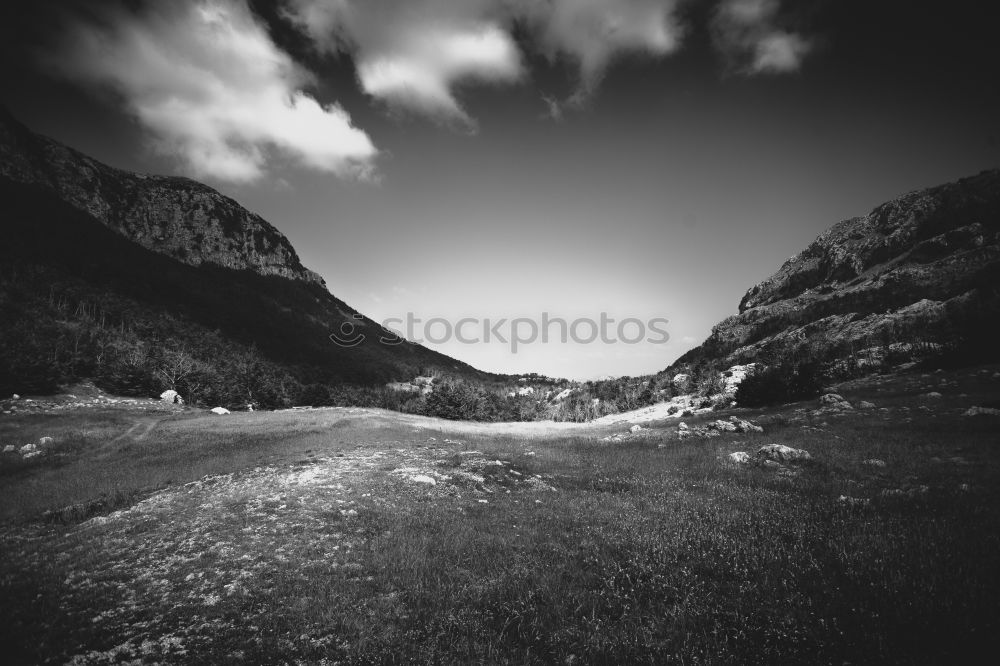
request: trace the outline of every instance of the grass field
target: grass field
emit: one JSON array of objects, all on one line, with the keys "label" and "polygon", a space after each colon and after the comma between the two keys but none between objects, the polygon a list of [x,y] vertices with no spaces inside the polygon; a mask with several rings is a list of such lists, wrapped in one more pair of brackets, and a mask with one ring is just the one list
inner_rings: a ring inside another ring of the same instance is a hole
[{"label": "grass field", "polygon": [[[560,663],[970,663],[981,650],[1000,646],[1000,417],[961,415],[970,406],[996,402],[1000,389],[990,370],[903,376],[841,387],[848,401],[871,400],[877,409],[815,414],[816,402],[738,414],[762,422],[765,433],[679,441],[676,421],[658,423],[617,443],[601,439],[628,426],[459,424],[374,410],[342,409],[229,415],[132,413],[122,410],[25,415],[0,419],[0,444],[54,437],[49,453],[27,461],[8,453],[0,467],[0,651],[6,663]],[[778,469],[728,463],[726,455],[774,442],[809,450],[812,460]]]}]

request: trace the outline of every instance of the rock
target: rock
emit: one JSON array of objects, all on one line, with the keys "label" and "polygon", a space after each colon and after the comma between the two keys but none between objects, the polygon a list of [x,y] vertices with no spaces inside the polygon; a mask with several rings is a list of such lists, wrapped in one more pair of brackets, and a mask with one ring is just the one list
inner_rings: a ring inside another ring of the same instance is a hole
[{"label": "rock", "polygon": [[828,393],[820,397],[820,405],[828,409],[837,410],[848,410],[853,409],[852,405],[841,396],[838,394],[832,393]]},{"label": "rock", "polygon": [[39,445],[49,445],[53,443],[54,441],[52,437],[48,436],[44,436],[39,439]]},{"label": "rock", "polygon": [[868,504],[870,500],[861,498],[856,498],[844,495],[840,495],[838,498],[838,502],[845,504],[849,506],[863,506]]},{"label": "rock", "polygon": [[392,382],[387,384],[386,383],[386,388],[392,391],[398,392],[417,393],[421,391],[421,387],[412,383]]},{"label": "rock", "polygon": [[644,429],[641,425],[635,424],[637,425],[632,425],[629,430],[630,433],[634,434]]},{"label": "rock", "polygon": [[12,400],[16,400],[15,401],[20,399],[20,395],[15,393],[15,394],[12,395]]},{"label": "rock", "polygon": [[675,375],[671,381],[673,385],[679,388],[686,387],[689,381],[690,377],[688,374],[680,373]]},{"label": "rock", "polygon": [[943,397],[941,393],[934,391],[924,394],[922,397],[933,400],[942,398]]},{"label": "rock", "polygon": [[37,445],[33,443],[30,443],[20,447],[19,451],[22,455],[36,451],[38,449]]},{"label": "rock", "polygon": [[735,464],[749,464],[752,459],[748,452],[738,451],[730,453],[727,457],[728,461]]},{"label": "rock", "polygon": [[730,416],[730,422],[736,426],[738,432],[744,433],[747,432],[752,432],[763,433],[764,428],[748,420],[740,419],[735,416]]},{"label": "rock", "polygon": [[862,401],[857,404],[860,409],[874,409],[877,407],[874,403],[867,401]]},{"label": "rock", "polygon": [[221,407],[215,407],[210,410],[213,414],[220,415],[226,415],[232,413],[228,409]]},{"label": "rock", "polygon": [[36,450],[26,453],[22,454],[22,458],[26,460],[34,458],[42,455],[44,453],[40,450]]},{"label": "rock", "polygon": [[720,432],[737,432],[737,425],[729,421],[717,420],[706,425],[709,429],[716,430]]},{"label": "rock", "polygon": [[680,422],[678,426],[678,430],[688,430],[689,426],[684,422]]},{"label": "rock", "polygon": [[975,416],[1000,415],[1000,409],[980,406],[972,406],[963,415],[968,417]]},{"label": "rock", "polygon": [[178,392],[174,390],[166,390],[160,394],[160,400],[167,403],[172,404],[183,404],[183,401]]},{"label": "rock", "polygon": [[865,459],[862,464],[866,466],[883,468],[887,466],[884,460],[878,459]]},{"label": "rock", "polygon": [[13,445],[6,445],[3,449],[3,453],[13,453],[17,451],[17,447]]},{"label": "rock", "polygon": [[769,460],[781,463],[786,462],[797,462],[812,459],[811,453],[801,449],[797,449],[781,444],[768,444],[757,450],[756,457],[757,461],[765,461]]},{"label": "rock", "polygon": [[416,483],[424,484],[434,486],[438,482],[432,477],[427,475],[419,474],[417,475],[409,476],[409,480]]}]

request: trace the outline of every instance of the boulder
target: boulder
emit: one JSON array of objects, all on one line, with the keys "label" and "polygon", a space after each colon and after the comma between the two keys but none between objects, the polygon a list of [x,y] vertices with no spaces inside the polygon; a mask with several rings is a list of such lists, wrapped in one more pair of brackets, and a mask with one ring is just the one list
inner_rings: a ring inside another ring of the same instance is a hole
[{"label": "boulder", "polygon": [[706,425],[708,428],[714,430],[721,432],[737,432],[737,425],[729,421],[721,420],[717,420]]},{"label": "boulder", "polygon": [[15,393],[15,394],[12,395],[12,400],[16,400],[15,401],[20,399],[20,395]]},{"label": "boulder", "polygon": [[3,449],[3,453],[13,453],[17,451],[17,447],[13,445],[6,445]]},{"label": "boulder", "polygon": [[969,416],[996,415],[1000,415],[1000,409],[980,406],[972,406],[964,414],[964,416]]},{"label": "boulder", "polygon": [[874,403],[867,401],[862,401],[857,404],[860,409],[874,409],[877,407]]},{"label": "boulder", "polygon": [[52,437],[48,436],[44,436],[39,439],[39,445],[49,445],[51,444],[55,441]]},{"label": "boulder", "polygon": [[730,453],[727,457],[727,460],[732,463],[737,464],[748,464],[752,461],[750,454],[746,452],[740,451]]},{"label": "boulder", "polygon": [[427,475],[419,474],[408,477],[411,482],[429,485],[434,486],[438,482],[432,477]]},{"label": "boulder", "polygon": [[823,405],[832,405],[841,403],[846,402],[844,398],[838,394],[832,393],[828,393],[820,397],[820,403]]},{"label": "boulder", "polygon": [[180,396],[178,392],[174,390],[170,389],[165,391],[160,394],[160,400],[167,403],[172,404],[178,404],[180,401]]},{"label": "boulder", "polygon": [[866,465],[866,466],[883,468],[887,466],[884,460],[878,459],[865,459],[862,464]]},{"label": "boulder", "polygon": [[762,433],[764,428],[750,421],[739,418],[735,416],[731,416],[729,420],[736,426],[738,432],[753,432]]},{"label": "boulder", "polygon": [[797,462],[808,460],[812,458],[811,454],[805,450],[793,448],[782,444],[768,444],[757,450],[756,457],[757,461],[762,464],[767,461],[773,461],[778,463]]},{"label": "boulder", "polygon": [[630,433],[636,433],[642,430],[644,428],[640,425],[636,424],[637,425],[632,425],[629,430]]},{"label": "boulder", "polygon": [[934,391],[924,394],[922,397],[933,400],[942,398],[943,397],[941,393]]},{"label": "boulder", "polygon": [[828,393],[820,397],[820,403],[823,408],[836,411],[853,409],[853,406],[841,396],[838,394],[832,393]]},{"label": "boulder", "polygon": [[228,409],[221,407],[215,407],[210,410],[213,414],[220,415],[226,415],[231,413]]},{"label": "boulder", "polygon": [[33,443],[30,443],[20,447],[19,452],[23,455],[36,451],[38,449],[37,445]]}]

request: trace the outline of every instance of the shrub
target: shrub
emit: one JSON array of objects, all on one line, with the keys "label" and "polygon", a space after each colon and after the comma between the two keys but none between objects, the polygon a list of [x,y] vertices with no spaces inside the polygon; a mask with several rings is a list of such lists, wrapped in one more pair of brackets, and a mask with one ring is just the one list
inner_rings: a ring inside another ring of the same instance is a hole
[{"label": "shrub", "polygon": [[818,366],[811,364],[778,365],[762,368],[758,367],[743,380],[738,387],[734,397],[740,407],[757,407],[789,402],[815,397],[820,394],[822,387],[822,376]]}]

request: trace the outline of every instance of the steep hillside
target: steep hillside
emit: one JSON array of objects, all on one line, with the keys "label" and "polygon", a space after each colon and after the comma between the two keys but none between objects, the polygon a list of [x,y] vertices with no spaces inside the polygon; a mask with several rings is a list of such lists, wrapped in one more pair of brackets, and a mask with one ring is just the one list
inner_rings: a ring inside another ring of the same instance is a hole
[{"label": "steep hillside", "polygon": [[[0,123],[0,209],[0,392],[44,392],[70,380],[92,379],[114,391],[150,395],[170,387],[197,401],[239,405],[251,402],[266,406],[325,402],[345,384],[374,386],[431,371],[478,378],[488,377],[465,364],[412,343],[383,344],[387,332],[329,293],[320,278],[301,266],[289,241],[270,225],[207,187],[189,180],[136,176],[112,169],[6,121]],[[366,338],[354,347],[337,346],[329,338],[347,322]]]},{"label": "steep hillside", "polygon": [[789,260],[775,274],[749,290],[740,302],[739,313],[718,323],[705,343],[684,355],[672,367],[701,362],[722,366],[751,361],[777,362],[800,361],[836,362],[864,351],[873,363],[893,350],[907,349],[962,350],[970,354],[995,354],[991,327],[1000,313],[1000,171],[989,171],[957,182],[909,193],[879,206],[869,214],[838,223]]},{"label": "steep hillside", "polygon": [[288,239],[264,219],[204,184],[185,178],[135,174],[105,165],[75,150],[27,129],[0,107],[0,175],[14,182],[42,186],[61,200],[88,214],[101,223],[143,247],[193,266],[209,263],[232,269],[249,269],[261,275],[273,275],[323,285],[322,277],[303,267]]}]

